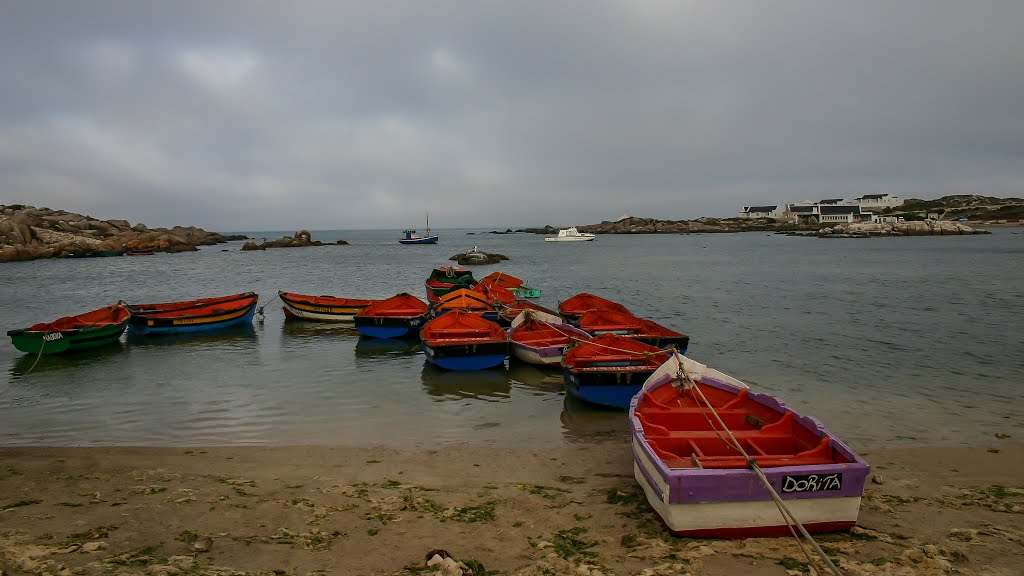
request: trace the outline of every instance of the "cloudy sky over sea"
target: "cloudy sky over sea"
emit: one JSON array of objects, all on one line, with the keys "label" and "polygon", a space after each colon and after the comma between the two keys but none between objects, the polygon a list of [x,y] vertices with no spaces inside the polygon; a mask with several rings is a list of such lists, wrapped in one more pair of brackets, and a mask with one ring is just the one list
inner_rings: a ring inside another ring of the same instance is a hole
[{"label": "cloudy sky over sea", "polygon": [[734,215],[740,206],[884,192],[927,199],[949,194],[1024,195],[1024,2],[901,1],[830,2],[586,1],[173,2],[5,0],[0,8],[0,203],[26,203],[157,225],[193,224],[216,230],[398,228],[420,225],[427,210],[434,228],[586,224],[629,214],[673,219]]}]

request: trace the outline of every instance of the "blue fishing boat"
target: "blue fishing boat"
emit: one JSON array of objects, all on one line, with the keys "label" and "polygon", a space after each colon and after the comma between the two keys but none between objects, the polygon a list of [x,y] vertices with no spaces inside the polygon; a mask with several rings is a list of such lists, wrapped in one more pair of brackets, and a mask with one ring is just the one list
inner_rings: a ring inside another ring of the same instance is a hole
[{"label": "blue fishing boat", "polygon": [[654,347],[623,336],[612,334],[603,334],[569,349],[561,359],[568,393],[594,404],[628,410],[632,398],[650,375],[668,360],[668,354]]},{"label": "blue fishing boat", "polygon": [[503,365],[509,350],[508,336],[499,325],[477,314],[455,310],[437,317],[428,322],[420,332],[424,350],[427,360],[442,368],[461,371],[486,369]]},{"label": "blue fishing boat", "polygon": [[402,293],[387,299],[375,302],[354,316],[355,327],[361,335],[372,338],[401,338],[410,334],[415,334],[425,321],[429,311],[429,306],[419,299],[407,293]]},{"label": "blue fishing boat", "polygon": [[427,215],[426,222],[426,235],[422,236],[418,235],[417,231],[413,229],[408,229],[403,231],[404,237],[399,239],[399,244],[437,244],[439,238],[437,234],[432,235],[429,225],[429,215]]},{"label": "blue fishing boat", "polygon": [[251,323],[258,299],[258,294],[251,292],[220,297],[200,299],[189,301],[148,304],[124,304],[130,313],[129,329],[136,334],[166,334],[213,331],[235,326]]}]

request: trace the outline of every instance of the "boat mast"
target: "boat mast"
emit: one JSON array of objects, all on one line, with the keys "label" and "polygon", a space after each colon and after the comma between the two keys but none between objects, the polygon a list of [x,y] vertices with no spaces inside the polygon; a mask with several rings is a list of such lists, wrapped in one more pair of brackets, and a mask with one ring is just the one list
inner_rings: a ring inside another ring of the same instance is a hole
[{"label": "boat mast", "polygon": [[430,237],[429,218],[429,212],[426,212],[426,237]]}]

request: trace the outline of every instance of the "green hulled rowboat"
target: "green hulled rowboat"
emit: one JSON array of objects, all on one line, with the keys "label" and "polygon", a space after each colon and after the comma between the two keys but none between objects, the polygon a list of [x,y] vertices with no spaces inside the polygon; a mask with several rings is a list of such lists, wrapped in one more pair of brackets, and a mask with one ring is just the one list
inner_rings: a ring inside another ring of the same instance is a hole
[{"label": "green hulled rowboat", "polygon": [[109,344],[118,340],[127,327],[130,315],[127,309],[118,304],[78,315],[59,318],[53,322],[37,324],[28,328],[8,331],[14,346],[20,351],[32,354],[55,354],[89,349]]}]

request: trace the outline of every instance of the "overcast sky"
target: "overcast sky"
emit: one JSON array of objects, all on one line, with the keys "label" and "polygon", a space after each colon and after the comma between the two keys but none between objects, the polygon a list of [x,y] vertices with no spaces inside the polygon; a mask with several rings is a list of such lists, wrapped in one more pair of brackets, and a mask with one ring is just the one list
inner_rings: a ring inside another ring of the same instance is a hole
[{"label": "overcast sky", "polygon": [[434,228],[586,224],[631,215],[673,219],[734,215],[740,206],[887,192],[903,197],[932,198],[948,194],[1024,196],[1024,2],[907,1],[807,2],[727,1],[393,1],[183,2],[2,0],[0,4],[0,203],[26,203],[161,226],[196,225],[215,230],[400,228],[420,226],[427,210]]}]

